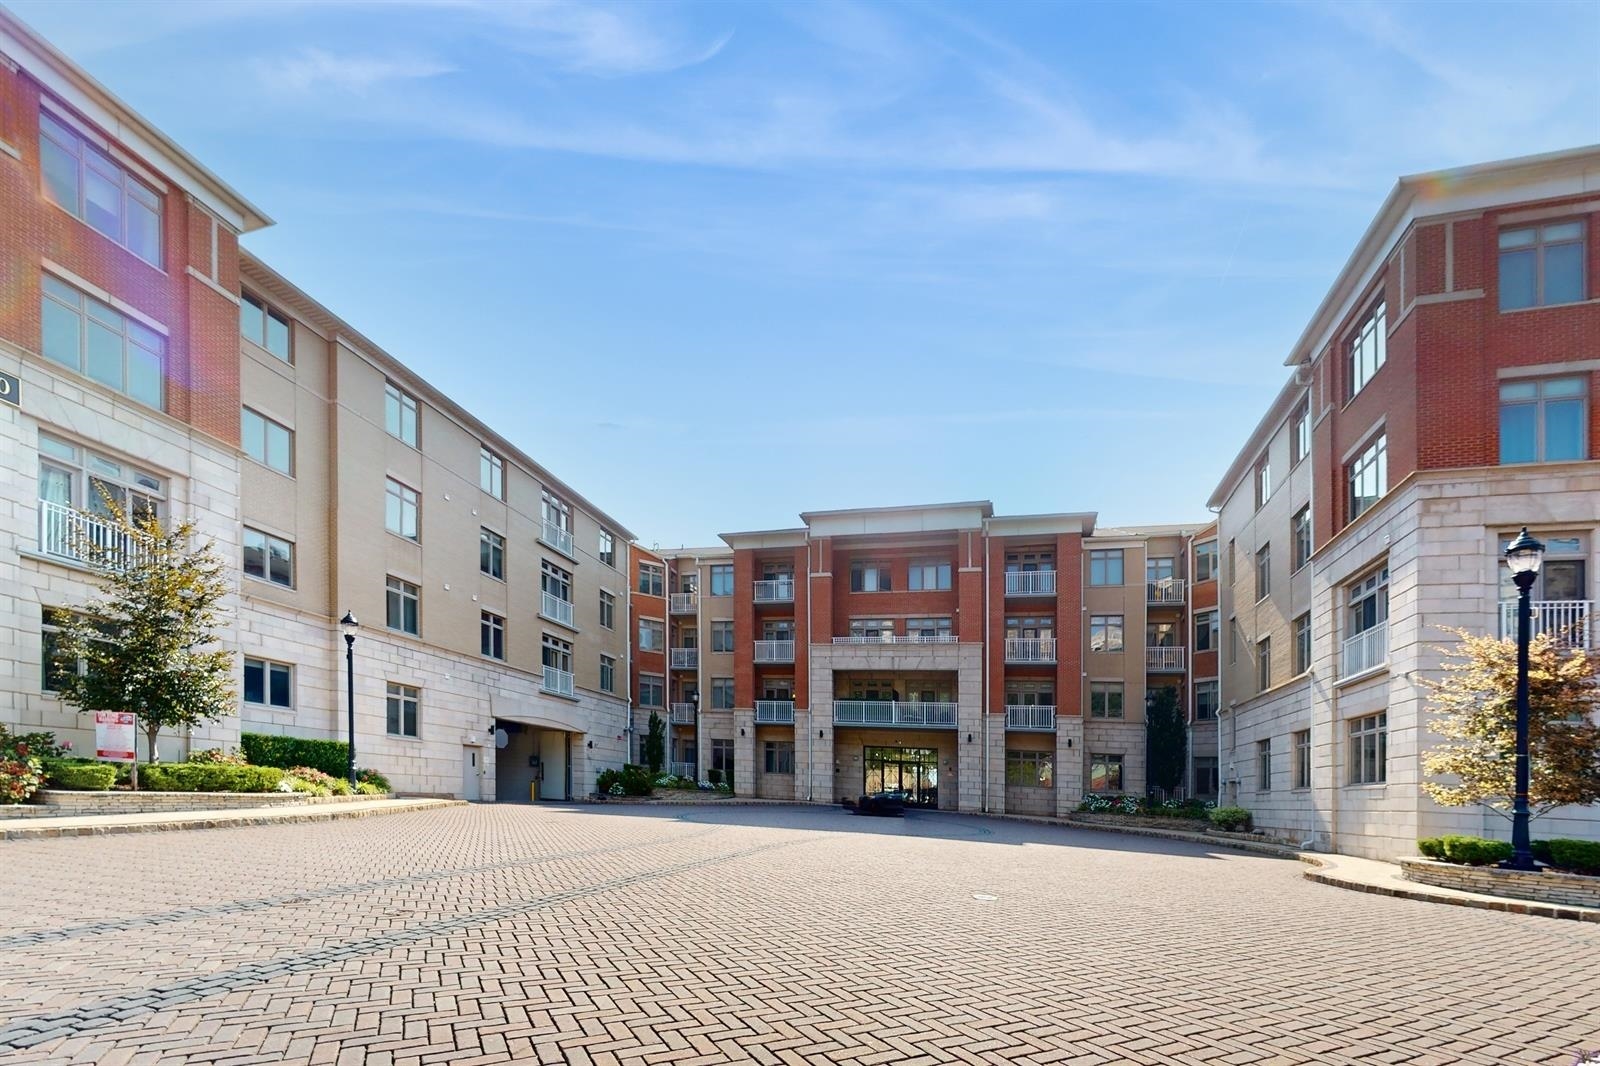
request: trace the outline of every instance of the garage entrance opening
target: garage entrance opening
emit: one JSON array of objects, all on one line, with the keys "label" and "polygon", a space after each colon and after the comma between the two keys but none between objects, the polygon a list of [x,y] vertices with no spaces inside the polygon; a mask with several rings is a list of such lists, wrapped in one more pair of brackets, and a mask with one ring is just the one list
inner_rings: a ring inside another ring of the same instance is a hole
[{"label": "garage entrance opening", "polygon": [[562,730],[542,728],[516,721],[496,719],[496,729],[506,732],[506,745],[496,752],[496,800],[503,802],[568,801],[572,795],[570,751],[576,734]]},{"label": "garage entrance opening", "polygon": [[924,807],[938,807],[938,753],[937,749],[898,747],[869,747],[863,750],[864,779],[863,792],[868,795],[884,792],[899,793],[906,804]]}]

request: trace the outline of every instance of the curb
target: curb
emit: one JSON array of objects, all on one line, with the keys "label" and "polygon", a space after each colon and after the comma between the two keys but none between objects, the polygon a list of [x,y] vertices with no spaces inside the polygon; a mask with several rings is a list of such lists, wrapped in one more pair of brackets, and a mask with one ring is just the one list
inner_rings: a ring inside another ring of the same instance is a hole
[{"label": "curb", "polygon": [[295,808],[285,811],[257,808],[235,812],[190,812],[189,817],[179,813],[167,820],[139,822],[112,822],[71,826],[25,825],[0,827],[0,840],[6,841],[247,827],[330,821],[406,813],[466,805],[464,800],[429,799],[419,800],[378,801],[387,805],[356,810]]},{"label": "curb", "polygon": [[1194,833],[1151,827],[1116,825],[1079,821],[1070,817],[1060,818],[988,812],[981,816],[1093,831],[1158,838],[1232,849],[1277,858],[1293,859],[1301,856],[1299,850],[1288,846],[1203,833]]},{"label": "curb", "polygon": [[1548,918],[1600,923],[1600,910],[1482,895],[1472,895],[1451,890],[1420,886],[1412,888],[1404,884],[1376,884],[1342,876],[1337,873],[1337,856],[1301,854],[1299,859],[1311,867],[1303,872],[1304,878],[1313,882],[1347,890],[1416,901]]}]

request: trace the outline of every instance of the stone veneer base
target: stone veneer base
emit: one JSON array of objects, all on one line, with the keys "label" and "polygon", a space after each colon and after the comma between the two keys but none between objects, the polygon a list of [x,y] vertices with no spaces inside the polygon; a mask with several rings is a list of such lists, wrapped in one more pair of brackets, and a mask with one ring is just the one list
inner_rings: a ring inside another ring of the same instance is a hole
[{"label": "stone veneer base", "polygon": [[302,793],[275,793],[40,790],[29,804],[0,807],[0,819],[110,815],[208,810],[278,809],[367,801],[390,798],[386,795],[320,796]]},{"label": "stone veneer base", "polygon": [[1550,904],[1600,908],[1600,878],[1545,869],[1533,872],[1506,870],[1491,866],[1468,866],[1421,858],[1402,858],[1400,862],[1402,876],[1407,880],[1436,887]]}]

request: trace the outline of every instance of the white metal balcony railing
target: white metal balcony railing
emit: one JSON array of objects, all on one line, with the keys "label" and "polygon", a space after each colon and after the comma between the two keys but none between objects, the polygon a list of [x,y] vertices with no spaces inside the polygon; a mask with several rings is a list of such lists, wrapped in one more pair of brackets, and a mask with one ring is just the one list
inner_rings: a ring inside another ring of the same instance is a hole
[{"label": "white metal balcony railing", "polygon": [[1054,595],[1056,591],[1056,572],[1052,570],[1006,572],[1006,595],[1012,596]]},{"label": "white metal balcony railing", "polygon": [[1056,661],[1056,640],[1052,638],[1006,638],[1005,643],[1005,661],[1009,663],[1052,663]]},{"label": "white metal balcony railing", "polygon": [[793,663],[795,656],[795,640],[759,640],[754,642],[754,654],[753,661],[757,663]]},{"label": "white metal balcony railing", "polygon": [[954,728],[957,723],[957,703],[839,700],[834,703],[834,721],[836,725],[929,727],[938,728]]},{"label": "white metal balcony railing", "polygon": [[1055,705],[1008,705],[1006,709],[1007,721],[1007,728],[1013,730],[1042,731],[1054,732],[1056,727],[1055,716]]},{"label": "white metal balcony railing", "polygon": [[862,633],[832,637],[832,643],[838,645],[916,644],[921,645],[958,643],[955,635],[949,632],[896,634],[892,632]]},{"label": "white metal balcony railing", "polygon": [[1180,605],[1185,602],[1185,581],[1179,578],[1168,578],[1146,582],[1147,594],[1147,604]]},{"label": "white metal balcony railing", "polygon": [[673,761],[668,763],[668,771],[675,776],[698,780],[696,764],[692,762]]},{"label": "white metal balcony railing", "polygon": [[670,668],[677,669],[694,669],[698,667],[698,648],[689,648],[678,647],[669,649]]},{"label": "white metal balcony railing", "polygon": [[141,534],[127,530],[112,521],[79,511],[69,506],[41,500],[39,504],[39,549],[42,553],[72,560],[87,561],[87,546],[104,553],[108,563],[120,559],[132,562],[141,558],[147,546],[146,538]]},{"label": "white metal balcony railing", "polygon": [[670,704],[670,720],[673,725],[696,725],[696,709],[694,703],[680,702]]},{"label": "white metal balcony railing", "polygon": [[541,539],[548,545],[558,551],[570,557],[575,556],[573,534],[569,531],[562,528],[554,522],[544,521],[542,525]]},{"label": "white metal balcony railing", "polygon": [[755,705],[755,724],[794,724],[795,705],[793,700],[756,700]]},{"label": "white metal balcony railing", "polygon": [[562,599],[550,592],[546,591],[542,595],[542,608],[541,613],[546,617],[563,625],[571,627],[574,625],[574,605],[570,602]]},{"label": "white metal balcony railing", "polygon": [[794,578],[761,579],[754,582],[754,603],[785,603],[794,601]]},{"label": "white metal balcony railing", "polygon": [[[1568,646],[1600,650],[1600,637],[1593,622],[1594,601],[1576,600],[1531,600],[1531,636],[1549,632],[1559,643]],[[1517,626],[1517,600],[1509,600],[1500,602],[1500,635],[1502,639],[1515,639]]]},{"label": "white metal balcony railing", "polygon": [[1387,658],[1387,623],[1383,622],[1344,640],[1342,647],[1340,678],[1350,677],[1383,664]]},{"label": "white metal balcony railing", "polygon": [[1185,668],[1185,658],[1186,648],[1181,646],[1146,646],[1146,668],[1148,672],[1182,672]]},{"label": "white metal balcony railing", "polygon": [[698,609],[698,594],[693,592],[670,593],[669,602],[669,609],[671,614],[694,614]]},{"label": "white metal balcony railing", "polygon": [[570,697],[574,695],[574,676],[572,672],[545,665],[543,673],[542,688],[544,692]]}]

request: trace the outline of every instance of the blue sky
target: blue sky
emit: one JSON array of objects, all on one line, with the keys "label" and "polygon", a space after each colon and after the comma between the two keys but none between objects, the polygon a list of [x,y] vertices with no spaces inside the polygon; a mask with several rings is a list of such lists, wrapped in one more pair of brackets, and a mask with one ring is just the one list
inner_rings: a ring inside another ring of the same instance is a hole
[{"label": "blue sky", "polygon": [[719,532],[794,525],[799,510],[989,497],[1003,513],[1096,509],[1103,524],[1198,520],[1212,485],[1283,380],[1282,359],[1398,174],[1600,142],[1600,3],[1491,5],[834,3],[595,6],[577,3],[45,3],[16,0],[17,12],[279,221],[247,246],[634,529],[646,544],[706,544]]}]

